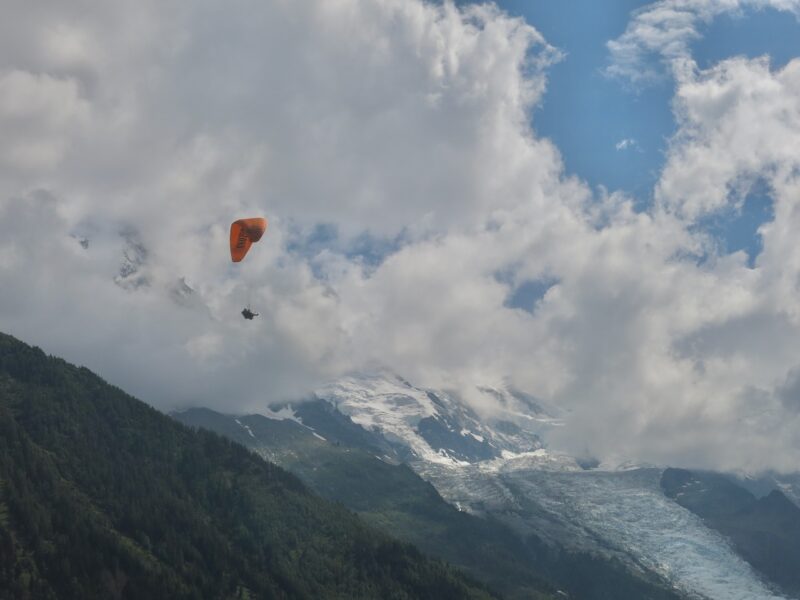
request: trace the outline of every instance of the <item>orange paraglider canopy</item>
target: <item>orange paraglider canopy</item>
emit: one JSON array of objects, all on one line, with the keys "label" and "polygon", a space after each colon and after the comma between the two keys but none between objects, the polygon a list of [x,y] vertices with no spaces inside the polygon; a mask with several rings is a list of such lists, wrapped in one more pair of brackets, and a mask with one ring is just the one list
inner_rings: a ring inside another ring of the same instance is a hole
[{"label": "orange paraglider canopy", "polygon": [[241,262],[249,250],[252,243],[259,241],[267,229],[267,220],[264,218],[248,218],[246,219],[239,219],[231,224],[230,237],[230,246],[231,258],[233,262]]}]

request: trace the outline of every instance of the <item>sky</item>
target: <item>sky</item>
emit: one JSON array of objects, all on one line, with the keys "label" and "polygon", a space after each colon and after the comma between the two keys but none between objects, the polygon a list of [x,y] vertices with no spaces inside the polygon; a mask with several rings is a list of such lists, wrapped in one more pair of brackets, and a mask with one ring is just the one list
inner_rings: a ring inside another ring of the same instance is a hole
[{"label": "sky", "polygon": [[[800,449],[800,187],[800,0],[679,0],[557,3],[515,0],[494,4],[384,0],[233,1],[143,0],[108,3],[10,0],[0,40],[0,330],[83,365],[162,410],[201,404],[230,412],[262,410],[270,403],[305,397],[318,385],[349,372],[389,368],[420,385],[447,388],[485,415],[496,408],[479,387],[511,385],[565,410],[568,423],[548,441],[555,448],[612,459],[709,468],[795,470]],[[230,221],[260,214],[270,219],[268,232],[242,264],[231,264],[227,247]],[[261,316],[250,323],[238,314],[248,301]]]}]

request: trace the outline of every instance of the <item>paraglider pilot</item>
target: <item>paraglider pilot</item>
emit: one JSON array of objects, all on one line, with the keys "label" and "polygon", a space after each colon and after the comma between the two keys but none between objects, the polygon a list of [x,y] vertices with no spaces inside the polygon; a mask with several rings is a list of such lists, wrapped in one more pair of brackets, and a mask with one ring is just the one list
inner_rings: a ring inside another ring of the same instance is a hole
[{"label": "paraglider pilot", "polygon": [[257,313],[252,312],[249,308],[244,308],[241,313],[244,318],[248,320],[252,320],[255,317],[260,315]]}]

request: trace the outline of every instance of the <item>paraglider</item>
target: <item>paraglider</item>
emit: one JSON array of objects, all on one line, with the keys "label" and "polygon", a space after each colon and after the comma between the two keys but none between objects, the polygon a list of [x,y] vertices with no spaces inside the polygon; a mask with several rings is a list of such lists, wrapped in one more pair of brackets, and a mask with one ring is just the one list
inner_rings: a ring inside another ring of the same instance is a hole
[{"label": "paraglider", "polygon": [[[240,219],[231,223],[230,236],[230,250],[232,262],[237,263],[242,261],[249,251],[252,244],[258,242],[264,234],[267,228],[268,223],[266,218],[254,218]],[[260,314],[251,311],[248,300],[248,304],[241,312],[242,316],[247,320],[251,320]]]},{"label": "paraglider", "polygon": [[267,227],[267,220],[264,218],[249,218],[247,219],[239,219],[231,224],[230,237],[230,246],[231,258],[233,262],[241,262],[248,252],[252,244],[259,241],[265,232]]}]

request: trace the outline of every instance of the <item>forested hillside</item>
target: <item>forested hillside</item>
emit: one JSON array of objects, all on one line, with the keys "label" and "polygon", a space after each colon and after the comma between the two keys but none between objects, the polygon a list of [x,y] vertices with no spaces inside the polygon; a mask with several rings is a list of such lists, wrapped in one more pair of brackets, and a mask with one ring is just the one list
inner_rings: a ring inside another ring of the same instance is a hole
[{"label": "forested hillside", "polygon": [[491,598],[491,593],[439,562],[427,560],[412,546],[398,542],[364,525],[355,515],[310,493],[299,480],[239,445],[210,432],[190,430],[93,375],[0,333],[0,597],[12,599],[85,598],[431,598]]}]

